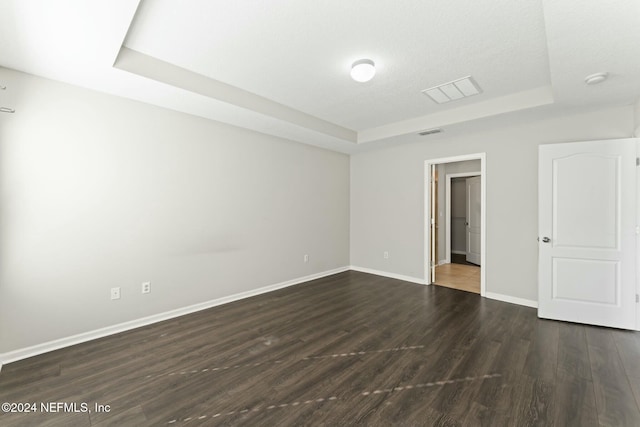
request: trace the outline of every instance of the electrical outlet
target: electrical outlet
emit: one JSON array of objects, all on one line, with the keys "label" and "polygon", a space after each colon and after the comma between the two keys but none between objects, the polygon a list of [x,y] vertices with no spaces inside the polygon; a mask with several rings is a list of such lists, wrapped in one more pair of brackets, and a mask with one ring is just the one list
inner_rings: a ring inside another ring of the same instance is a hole
[{"label": "electrical outlet", "polygon": [[150,292],[150,287],[151,283],[149,282],[143,282],[141,286],[142,295],[143,294],[151,293]]},{"label": "electrical outlet", "polygon": [[304,263],[308,263],[309,261],[309,256],[310,255],[306,254],[304,256]]},{"label": "electrical outlet", "polygon": [[110,297],[111,295],[111,300],[115,300],[120,299],[120,287],[113,287],[115,288],[111,288]]},{"label": "electrical outlet", "polygon": [[383,255],[384,259],[389,259],[389,253],[388,251],[384,251]]}]

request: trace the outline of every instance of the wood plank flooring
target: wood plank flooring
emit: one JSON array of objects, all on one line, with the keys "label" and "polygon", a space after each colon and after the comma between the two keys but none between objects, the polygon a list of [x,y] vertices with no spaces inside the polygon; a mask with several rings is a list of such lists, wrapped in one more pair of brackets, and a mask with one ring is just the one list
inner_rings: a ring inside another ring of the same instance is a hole
[{"label": "wood plank flooring", "polygon": [[436,266],[436,278],[435,282],[437,285],[479,294],[481,290],[480,275],[481,267],[473,265],[468,265],[452,263]]},{"label": "wood plank flooring", "polygon": [[[303,284],[6,365],[0,374],[0,402],[39,402],[87,403],[91,412],[29,413],[0,413],[0,426],[298,426],[302,425],[431,426],[640,426],[640,337],[638,333],[537,319],[534,309],[481,298],[475,294],[434,286],[423,286],[351,271]],[[109,412],[95,412],[95,404],[110,405]]]}]

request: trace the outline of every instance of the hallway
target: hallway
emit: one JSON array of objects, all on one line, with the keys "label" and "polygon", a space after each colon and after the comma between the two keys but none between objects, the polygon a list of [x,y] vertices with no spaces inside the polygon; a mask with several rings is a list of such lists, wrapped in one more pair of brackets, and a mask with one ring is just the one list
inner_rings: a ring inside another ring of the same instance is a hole
[{"label": "hallway", "polygon": [[481,267],[473,265],[467,265],[450,263],[437,266],[436,269],[436,277],[435,284],[441,286],[464,291],[480,294],[480,271]]}]

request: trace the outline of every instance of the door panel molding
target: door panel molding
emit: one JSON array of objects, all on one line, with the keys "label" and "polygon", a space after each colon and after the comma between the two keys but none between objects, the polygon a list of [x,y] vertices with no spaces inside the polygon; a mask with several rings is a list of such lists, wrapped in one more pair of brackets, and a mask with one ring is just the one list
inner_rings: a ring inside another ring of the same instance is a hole
[{"label": "door panel molding", "polygon": [[538,317],[628,329],[638,329],[639,316],[636,301],[637,286],[636,282],[638,258],[636,237],[637,213],[637,192],[636,139],[611,140],[539,145],[539,226]]}]

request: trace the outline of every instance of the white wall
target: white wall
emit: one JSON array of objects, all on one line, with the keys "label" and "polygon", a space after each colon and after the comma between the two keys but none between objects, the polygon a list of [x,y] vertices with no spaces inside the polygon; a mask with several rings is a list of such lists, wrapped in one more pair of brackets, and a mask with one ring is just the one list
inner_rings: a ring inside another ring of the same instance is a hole
[{"label": "white wall", "polygon": [[[427,140],[423,143],[409,144],[356,154],[351,157],[351,265],[424,280],[424,170],[425,160],[482,152],[486,152],[486,203],[487,251],[486,256],[487,292],[533,301],[537,299],[537,146],[546,143],[630,137],[634,128],[634,108],[630,106],[607,109],[513,125],[462,137],[445,137]],[[390,251],[389,259],[382,258],[383,251]]]},{"label": "white wall", "polygon": [[635,103],[634,106],[634,129],[635,129],[633,137],[640,137],[640,98],[638,98]]},{"label": "white wall", "polygon": [[[0,114],[0,354],[107,326],[349,265],[349,160],[348,156],[124,99],[106,95],[0,68],[0,80],[8,87],[1,104],[15,108],[16,114]],[[122,300],[109,301],[109,288],[122,287]],[[141,295],[141,282],[151,280],[152,293]],[[303,254],[310,254],[310,263],[303,263]]]}]

